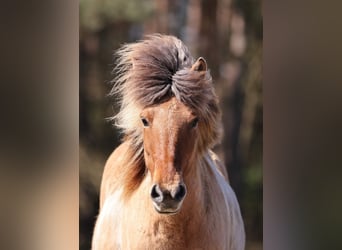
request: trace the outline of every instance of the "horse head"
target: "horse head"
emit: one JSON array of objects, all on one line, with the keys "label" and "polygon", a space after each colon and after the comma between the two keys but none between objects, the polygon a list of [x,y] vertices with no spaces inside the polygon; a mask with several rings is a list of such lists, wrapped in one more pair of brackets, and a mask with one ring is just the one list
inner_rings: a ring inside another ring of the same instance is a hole
[{"label": "horse head", "polygon": [[[196,157],[199,134],[199,124],[202,120],[197,113],[173,96],[172,98],[161,104],[145,108],[140,114],[141,120],[141,125],[143,128],[143,139],[145,164],[151,175],[152,183],[150,194],[154,207],[158,213],[175,213],[179,211],[186,196],[187,191],[186,184],[183,177],[190,172]],[[202,71],[206,71],[206,62],[201,58],[192,66],[191,70]]]}]

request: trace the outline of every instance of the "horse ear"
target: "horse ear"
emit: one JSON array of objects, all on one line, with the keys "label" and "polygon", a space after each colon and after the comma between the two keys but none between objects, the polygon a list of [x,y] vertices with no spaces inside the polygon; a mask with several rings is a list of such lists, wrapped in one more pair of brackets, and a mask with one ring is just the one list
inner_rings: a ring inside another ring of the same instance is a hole
[{"label": "horse ear", "polygon": [[204,58],[203,57],[199,57],[196,61],[192,66],[191,68],[192,70],[201,72],[202,71],[207,71],[207,64]]}]

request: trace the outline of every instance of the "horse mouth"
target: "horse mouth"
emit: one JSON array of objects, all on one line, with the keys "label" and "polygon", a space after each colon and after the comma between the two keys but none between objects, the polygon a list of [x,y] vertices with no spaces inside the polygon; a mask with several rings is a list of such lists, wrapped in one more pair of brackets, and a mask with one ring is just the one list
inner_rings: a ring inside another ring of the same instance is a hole
[{"label": "horse mouth", "polygon": [[179,212],[181,205],[180,207],[181,204],[178,205],[180,206],[173,207],[167,207],[162,204],[158,205],[154,203],[153,204],[154,208],[159,214],[163,214],[168,215],[176,214]]}]

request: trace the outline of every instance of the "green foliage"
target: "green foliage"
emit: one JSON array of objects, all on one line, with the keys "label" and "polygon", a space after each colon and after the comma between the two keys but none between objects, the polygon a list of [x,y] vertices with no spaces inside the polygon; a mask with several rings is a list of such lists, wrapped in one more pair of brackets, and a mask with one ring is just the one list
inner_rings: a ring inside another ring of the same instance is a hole
[{"label": "green foliage", "polygon": [[243,211],[244,223],[245,221],[247,234],[251,239],[249,240],[256,240],[262,238],[262,232],[261,228],[263,217],[263,212],[262,199],[263,201],[262,192],[263,186],[262,182],[263,178],[262,168],[262,164],[260,161],[259,163],[255,163],[246,168],[244,172],[244,191],[243,200],[241,204]]},{"label": "green foliage", "polygon": [[80,0],[79,8],[80,10],[79,17],[80,15],[80,28],[91,31],[97,31],[104,27],[106,24],[111,23],[123,21],[130,22],[138,22],[143,20],[147,17],[153,13],[154,7],[152,0],[139,1],[141,0]]},{"label": "green foliage", "polygon": [[258,165],[254,165],[248,168],[246,172],[246,184],[252,189],[262,186],[262,177],[263,173],[262,172],[262,168],[261,164],[256,164]]}]

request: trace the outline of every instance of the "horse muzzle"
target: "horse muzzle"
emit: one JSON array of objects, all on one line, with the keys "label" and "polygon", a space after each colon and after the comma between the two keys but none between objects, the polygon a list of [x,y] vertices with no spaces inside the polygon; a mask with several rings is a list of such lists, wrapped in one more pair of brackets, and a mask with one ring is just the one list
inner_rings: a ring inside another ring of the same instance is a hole
[{"label": "horse muzzle", "polygon": [[172,214],[177,213],[180,209],[187,192],[186,187],[185,185],[181,183],[181,184],[170,190],[166,189],[162,189],[158,184],[153,185],[152,189],[151,190],[151,196],[155,210],[159,213],[164,214]]}]

